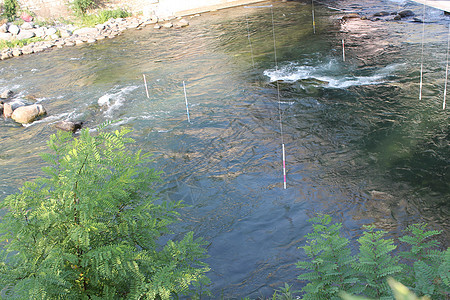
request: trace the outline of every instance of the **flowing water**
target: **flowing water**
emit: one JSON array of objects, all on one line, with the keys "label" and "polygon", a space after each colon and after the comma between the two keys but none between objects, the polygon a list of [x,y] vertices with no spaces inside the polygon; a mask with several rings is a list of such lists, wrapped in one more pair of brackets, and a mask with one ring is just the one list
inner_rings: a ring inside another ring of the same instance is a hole
[{"label": "flowing water", "polygon": [[[137,147],[154,153],[155,167],[163,171],[164,182],[156,188],[162,200],[182,200],[190,206],[181,211],[183,220],[177,231],[184,232],[193,230],[208,241],[211,287],[215,298],[268,297],[286,281],[300,288],[304,283],[294,281],[298,273],[294,262],[305,258],[300,247],[311,228],[307,219],[317,212],[327,213],[344,224],[344,233],[355,240],[363,224],[372,223],[397,235],[407,224],[424,221],[444,231],[444,242],[450,234],[448,225],[450,190],[449,110],[442,110],[449,17],[436,10],[428,10],[425,23],[423,97],[418,101],[421,54],[422,24],[411,19],[399,22],[385,21],[350,20],[343,25],[337,21],[340,11],[325,5],[315,5],[316,34],[312,34],[311,5],[297,2],[277,3],[273,6],[278,68],[275,67],[274,46],[270,8],[236,8],[207,14],[190,20],[191,26],[181,30],[155,30],[151,28],[126,32],[120,37],[74,48],[57,49],[0,62],[0,84],[17,92],[14,99],[42,103],[49,113],[46,117],[25,127],[8,120],[0,121],[0,192],[3,196],[17,191],[23,182],[41,175],[42,162],[38,154],[46,149],[46,141],[55,130],[53,124],[60,120],[84,120],[87,127],[94,128],[107,120],[121,120],[112,127],[131,126]],[[340,0],[341,6],[368,13],[384,10],[412,9],[419,17],[423,7],[404,1],[386,2],[368,1],[365,6]],[[283,140],[286,148],[287,190],[283,189],[280,115],[283,127]],[[186,83],[191,123],[187,120],[182,81]],[[142,75],[146,75],[150,96],[147,100]],[[346,45],[346,62],[342,57],[342,38]],[[248,43],[246,17],[249,22],[251,49]],[[277,95],[276,80],[280,80],[280,104]]]}]

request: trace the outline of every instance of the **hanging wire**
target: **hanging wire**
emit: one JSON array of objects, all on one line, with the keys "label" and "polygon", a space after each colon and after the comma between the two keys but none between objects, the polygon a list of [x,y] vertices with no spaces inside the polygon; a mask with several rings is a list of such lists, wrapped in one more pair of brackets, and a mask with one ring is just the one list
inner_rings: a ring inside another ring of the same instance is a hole
[{"label": "hanging wire", "polygon": [[246,15],[245,13],[246,19],[247,33],[249,45],[250,47],[252,63],[253,68],[255,68],[255,64],[254,60],[253,51],[250,35],[249,25],[247,13]]},{"label": "hanging wire", "polygon": [[423,4],[423,11],[422,30],[422,39],[421,58],[421,62],[420,77],[420,81],[419,96],[419,100],[423,99],[422,98],[422,94],[423,78],[423,61],[424,45],[425,27],[425,4]]},{"label": "hanging wire", "polygon": [[450,22],[449,25],[448,37],[447,54],[446,65],[445,82],[444,88],[443,105],[443,109],[446,109],[446,98],[447,90],[448,78],[449,60],[450,39]]}]

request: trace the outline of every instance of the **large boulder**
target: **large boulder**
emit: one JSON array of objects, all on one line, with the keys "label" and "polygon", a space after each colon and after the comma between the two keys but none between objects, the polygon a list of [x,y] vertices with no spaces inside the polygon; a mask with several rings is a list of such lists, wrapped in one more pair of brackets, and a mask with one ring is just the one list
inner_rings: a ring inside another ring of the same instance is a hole
[{"label": "large boulder", "polygon": [[4,108],[3,106],[4,111],[3,111],[5,119],[6,118],[10,118],[12,115],[15,109],[16,109],[25,105],[24,103],[19,101],[14,101],[16,102],[10,102],[4,103]]},{"label": "large boulder", "polygon": [[88,27],[86,28],[82,28],[78,29],[73,32],[74,35],[83,36],[88,36],[86,35],[94,36],[98,34],[99,32],[100,31],[96,28],[92,28]]},{"label": "large boulder", "polygon": [[8,31],[14,35],[16,35],[20,32],[20,28],[16,25],[13,24],[9,25]]},{"label": "large boulder", "polygon": [[82,128],[83,122],[79,121],[74,122],[70,121],[59,121],[61,122],[57,122],[55,125],[56,128],[65,131],[75,132],[78,130]]},{"label": "large boulder", "polygon": [[401,11],[397,14],[399,15],[403,18],[410,17],[415,15],[413,11],[409,10],[404,10],[402,11]]},{"label": "large boulder", "polygon": [[35,33],[31,30],[21,30],[19,34],[18,34],[16,38],[19,40],[27,39],[31,38],[35,36]]},{"label": "large boulder", "polygon": [[39,104],[32,104],[34,105],[23,106],[19,107],[13,111],[11,118],[15,121],[22,124],[25,124],[33,122],[37,117],[47,114],[43,106]]},{"label": "large boulder", "polygon": [[5,40],[9,41],[13,39],[13,34],[8,32],[6,33],[0,32],[0,40]]},{"label": "large boulder", "polygon": [[28,30],[30,30],[34,28],[34,24],[31,22],[25,22],[21,25],[21,29]]},{"label": "large boulder", "polygon": [[72,34],[72,32],[70,30],[66,29],[60,29],[60,32],[61,38],[67,38],[71,36]]}]

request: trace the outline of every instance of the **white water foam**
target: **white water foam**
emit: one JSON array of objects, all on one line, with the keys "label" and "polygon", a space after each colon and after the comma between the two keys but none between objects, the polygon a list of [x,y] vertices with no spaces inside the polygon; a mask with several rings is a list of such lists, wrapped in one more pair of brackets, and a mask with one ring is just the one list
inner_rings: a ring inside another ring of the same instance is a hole
[{"label": "white water foam", "polygon": [[271,83],[280,80],[285,82],[292,83],[301,80],[305,80],[310,79],[319,81],[316,83],[325,87],[343,89],[352,86],[371,85],[384,83],[387,76],[388,76],[396,69],[399,64],[390,65],[375,72],[369,76],[349,76],[335,75],[339,70],[339,66],[335,61],[331,61],[328,63],[316,66],[300,65],[293,63],[283,66],[277,70],[272,69],[264,71],[264,75],[269,76]]},{"label": "white water foam", "polygon": [[100,97],[97,102],[99,106],[104,107],[106,107],[105,116],[108,117],[112,117],[112,113],[120,107],[122,106],[125,101],[125,96],[138,88],[138,86],[128,86],[122,88],[118,91],[114,93],[108,93]]}]

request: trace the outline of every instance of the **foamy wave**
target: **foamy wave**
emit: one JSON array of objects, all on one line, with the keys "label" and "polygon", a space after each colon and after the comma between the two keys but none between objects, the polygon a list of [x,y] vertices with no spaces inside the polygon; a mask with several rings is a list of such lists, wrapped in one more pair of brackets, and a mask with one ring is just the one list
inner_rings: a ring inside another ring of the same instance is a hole
[{"label": "foamy wave", "polygon": [[398,64],[388,66],[373,73],[373,75],[367,76],[346,76],[338,75],[340,72],[338,63],[331,61],[329,63],[316,66],[301,65],[297,65],[293,63],[287,65],[277,70],[272,69],[264,71],[264,75],[268,76],[271,82],[278,81],[280,80],[286,82],[295,82],[301,80],[315,80],[317,85],[321,85],[325,87],[334,88],[347,88],[351,86],[371,85],[384,83],[387,76],[388,76],[397,68]]},{"label": "foamy wave", "polygon": [[120,107],[122,106],[125,100],[125,96],[138,88],[138,86],[128,86],[122,88],[118,91],[114,93],[108,93],[100,97],[97,102],[99,106],[106,107],[105,116],[110,117],[112,117],[112,113]]}]

